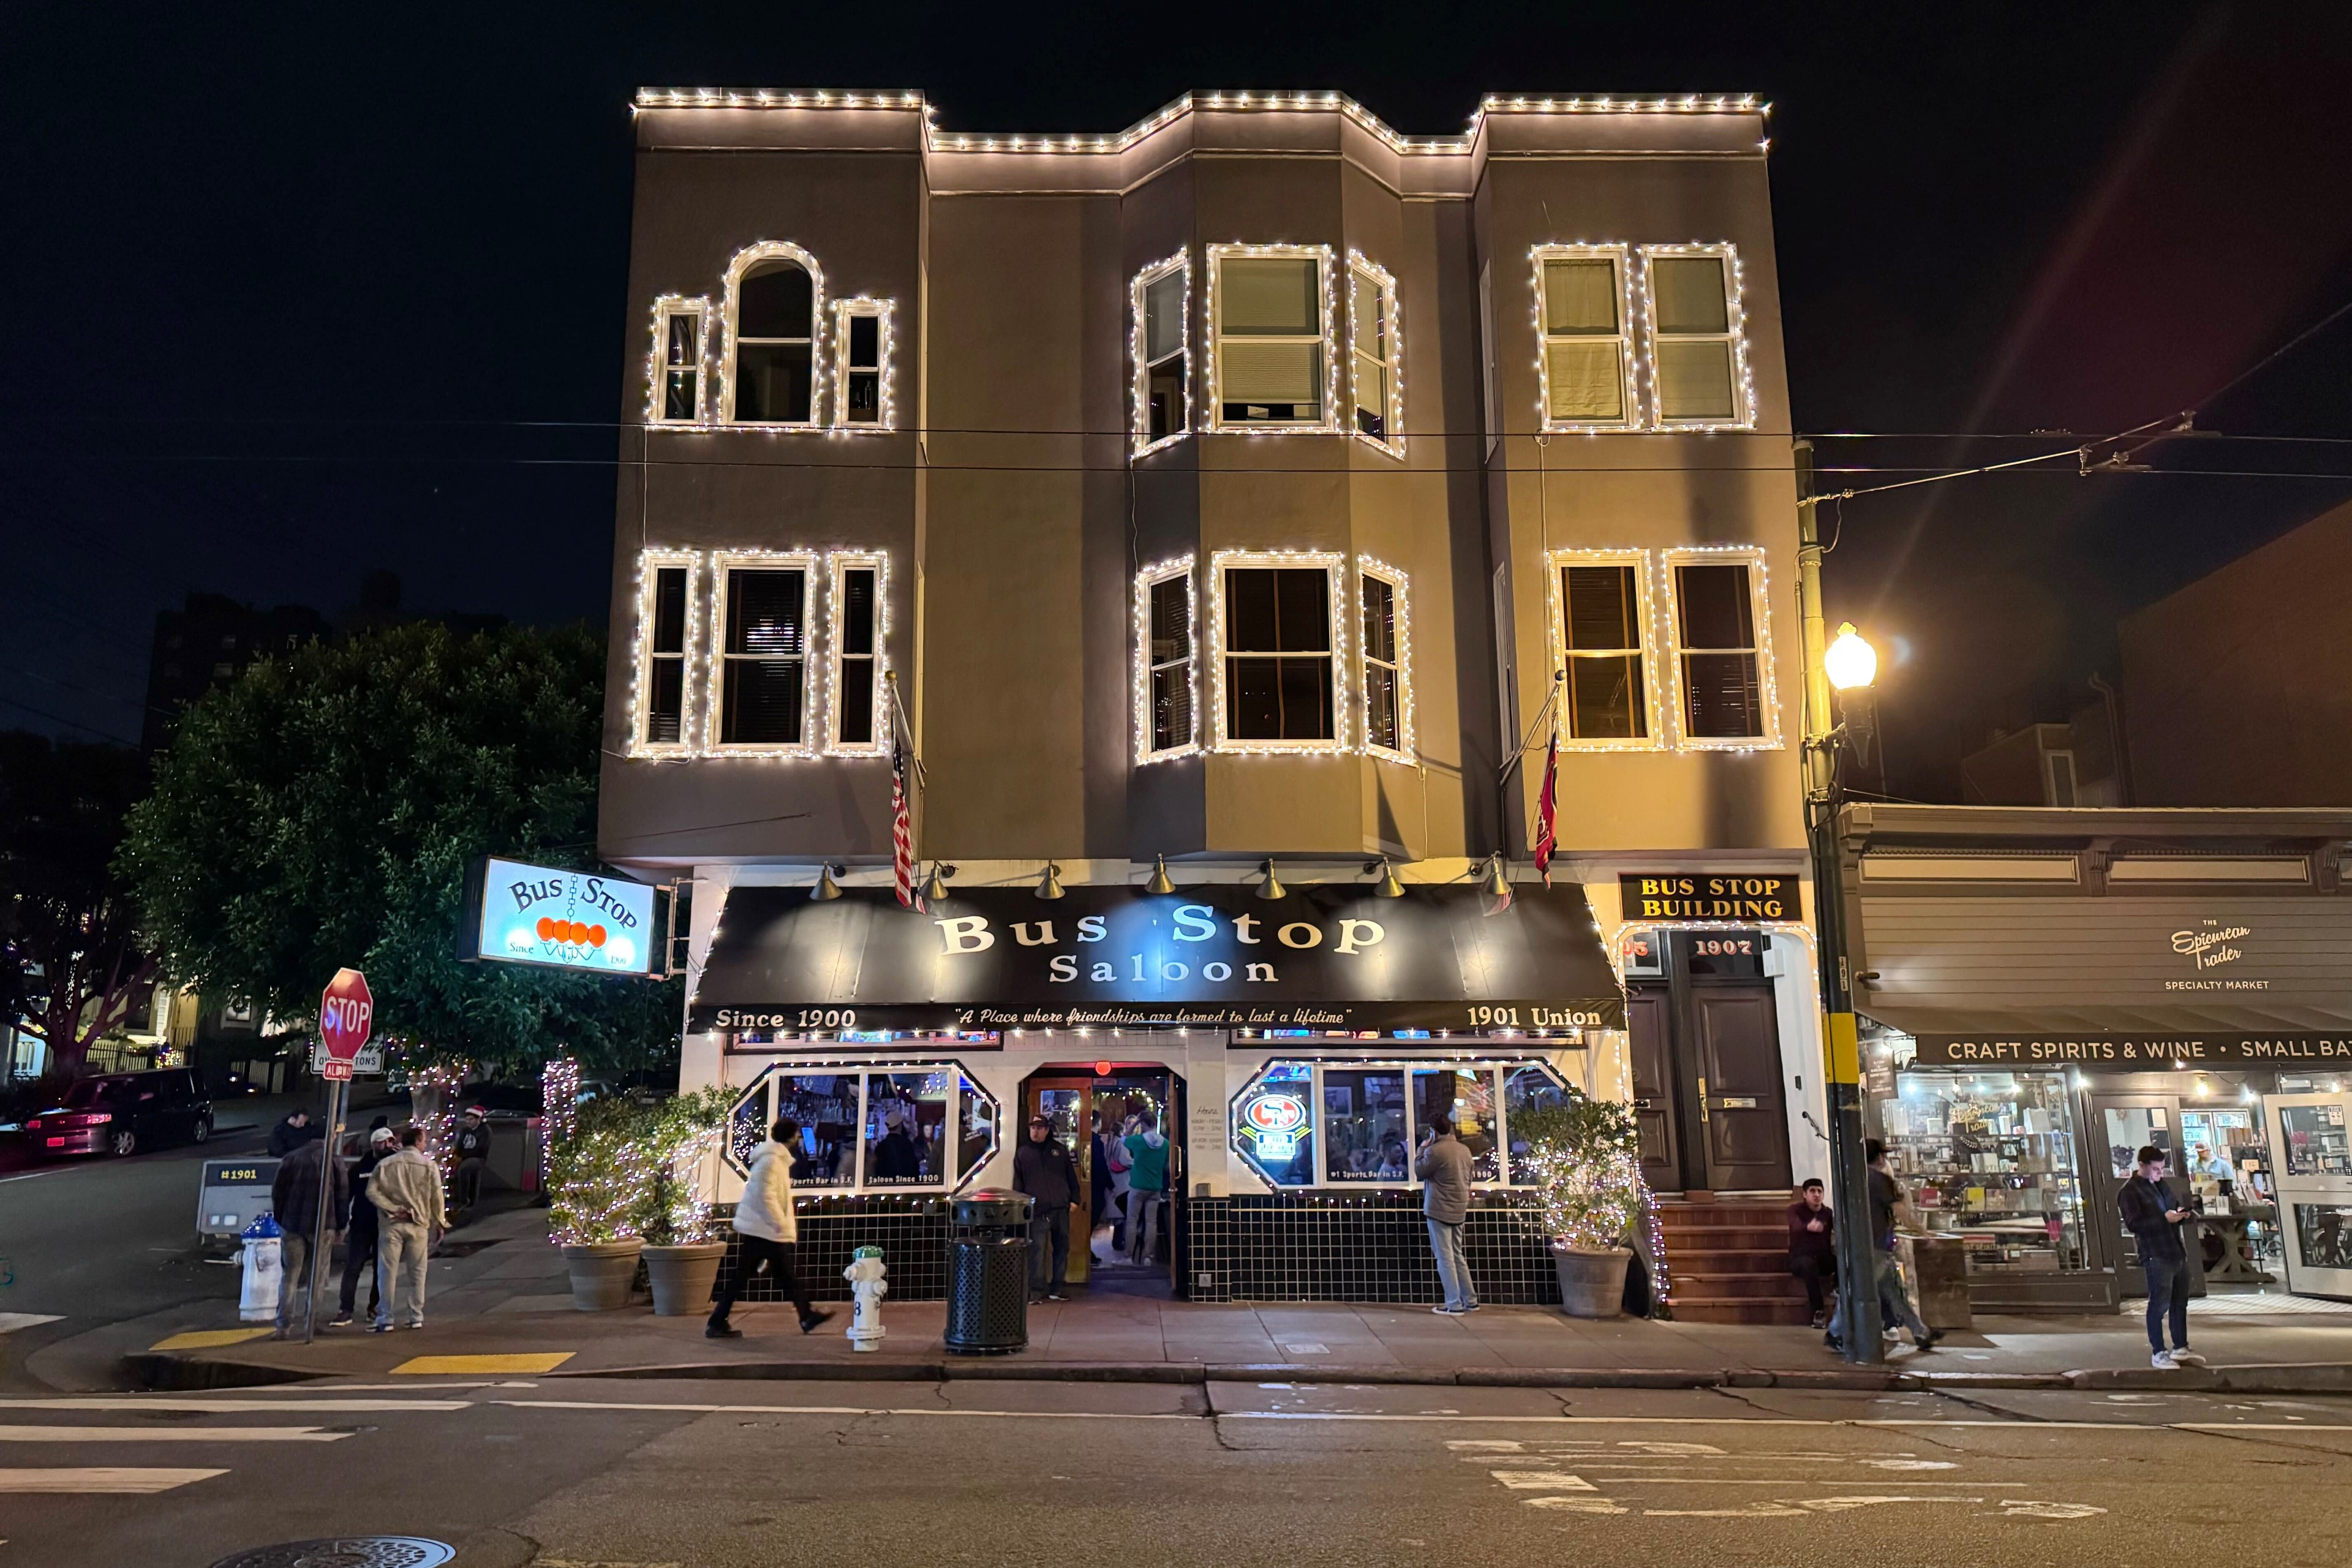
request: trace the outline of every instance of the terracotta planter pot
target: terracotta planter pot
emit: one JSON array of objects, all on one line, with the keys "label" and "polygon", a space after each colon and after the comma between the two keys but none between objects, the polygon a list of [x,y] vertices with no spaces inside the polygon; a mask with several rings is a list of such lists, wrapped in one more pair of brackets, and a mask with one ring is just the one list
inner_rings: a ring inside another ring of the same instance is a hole
[{"label": "terracotta planter pot", "polygon": [[727,1251],[727,1243],[715,1241],[668,1246],[646,1246],[643,1250],[656,1316],[688,1316],[703,1314],[709,1310],[719,1269]]},{"label": "terracotta planter pot", "polygon": [[1561,1293],[1563,1312],[1571,1316],[1593,1320],[1621,1316],[1626,1278],[1633,1253],[1625,1248],[1587,1249],[1554,1244],[1551,1248]]},{"label": "terracotta planter pot", "polygon": [[584,1311],[609,1311],[625,1307],[644,1244],[636,1237],[615,1242],[563,1246],[562,1250],[568,1267],[574,1309]]}]

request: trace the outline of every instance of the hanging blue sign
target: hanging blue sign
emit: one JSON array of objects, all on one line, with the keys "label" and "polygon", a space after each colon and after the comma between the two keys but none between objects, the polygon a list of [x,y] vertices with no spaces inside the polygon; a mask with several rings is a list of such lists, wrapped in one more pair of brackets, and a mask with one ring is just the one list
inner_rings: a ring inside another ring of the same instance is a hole
[{"label": "hanging blue sign", "polygon": [[469,874],[462,955],[467,960],[518,963],[612,974],[642,976],[653,973],[659,939],[655,924],[656,889],[625,879],[490,858],[477,863]]}]

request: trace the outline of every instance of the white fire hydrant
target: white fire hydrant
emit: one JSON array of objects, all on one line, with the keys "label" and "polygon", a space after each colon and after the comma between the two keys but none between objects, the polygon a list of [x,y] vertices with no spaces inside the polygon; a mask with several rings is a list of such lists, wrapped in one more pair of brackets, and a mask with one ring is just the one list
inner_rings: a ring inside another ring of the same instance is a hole
[{"label": "white fire hydrant", "polygon": [[864,1245],[854,1251],[852,1263],[844,1272],[844,1279],[853,1287],[854,1310],[847,1334],[855,1352],[875,1352],[887,1333],[880,1318],[880,1302],[887,1291],[887,1272],[880,1247]]},{"label": "white fire hydrant", "polygon": [[239,1320],[249,1322],[275,1322],[282,1283],[283,1247],[281,1229],[271,1215],[261,1215],[242,1234],[242,1271]]}]

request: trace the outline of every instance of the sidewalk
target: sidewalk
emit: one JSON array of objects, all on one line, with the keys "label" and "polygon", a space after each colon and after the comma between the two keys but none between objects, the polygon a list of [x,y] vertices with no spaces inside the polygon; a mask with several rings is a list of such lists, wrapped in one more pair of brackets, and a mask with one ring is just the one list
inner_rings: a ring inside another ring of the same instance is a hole
[{"label": "sidewalk", "polygon": [[847,1305],[817,1334],[800,1335],[788,1304],[739,1307],[740,1341],[707,1341],[700,1318],[656,1318],[642,1300],[621,1311],[591,1315],[572,1310],[562,1256],[544,1240],[544,1210],[517,1208],[455,1232],[432,1268],[425,1329],[386,1335],[331,1330],[309,1346],[240,1336],[232,1308],[194,1308],[115,1326],[113,1352],[146,1384],[184,1387],[329,1376],[471,1372],[568,1375],[836,1379],[1029,1378],[1142,1382],[1260,1381],[1577,1385],[2032,1386],[2216,1388],[2244,1392],[2352,1392],[2352,1305],[2256,1317],[2203,1310],[2192,1321],[2192,1341],[2214,1363],[2203,1372],[2152,1370],[2138,1318],[1982,1318],[1926,1353],[1903,1344],[1882,1369],[1847,1367],[1809,1329],[1571,1319],[1552,1309],[1496,1307],[1453,1319],[1413,1306],[1329,1303],[1205,1304],[1106,1294],[1031,1308],[1029,1349],[1005,1357],[951,1356],[943,1350],[944,1304],[885,1302],[887,1339],[880,1352],[854,1353],[846,1342]]}]

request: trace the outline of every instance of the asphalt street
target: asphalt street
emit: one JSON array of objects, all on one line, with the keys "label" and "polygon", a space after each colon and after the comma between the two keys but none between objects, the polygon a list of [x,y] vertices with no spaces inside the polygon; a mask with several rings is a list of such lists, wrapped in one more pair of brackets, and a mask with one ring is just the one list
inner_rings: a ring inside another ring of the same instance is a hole
[{"label": "asphalt street", "polygon": [[467,1377],[186,1394],[9,1400],[0,1408],[0,1563],[202,1568],[276,1542],[364,1533],[421,1537],[454,1545],[458,1566],[767,1568],[779,1562],[1265,1564],[1586,1561],[1649,1564],[2032,1565],[2201,1557],[2294,1567],[2346,1562],[2352,1538],[2352,1400],[1989,1391],[1976,1395],[1207,1385],[793,1384]]}]

